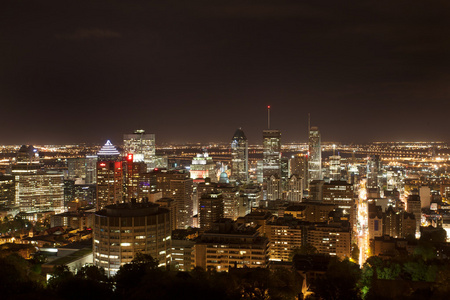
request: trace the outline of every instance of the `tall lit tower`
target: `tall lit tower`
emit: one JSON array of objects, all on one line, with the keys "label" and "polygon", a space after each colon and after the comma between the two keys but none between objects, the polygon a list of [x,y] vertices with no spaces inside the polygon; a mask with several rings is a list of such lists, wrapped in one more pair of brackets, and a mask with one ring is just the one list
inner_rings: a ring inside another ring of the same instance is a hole
[{"label": "tall lit tower", "polygon": [[270,176],[273,175],[280,179],[281,175],[281,130],[274,130],[270,129],[270,106],[268,106],[268,129],[263,131],[263,179],[266,183]]},{"label": "tall lit tower", "polygon": [[103,209],[107,205],[114,204],[122,201],[123,193],[123,170],[121,157],[119,151],[113,146],[109,140],[104,145],[97,154],[98,158],[97,165],[97,210]]},{"label": "tall lit tower", "polygon": [[379,184],[379,182],[378,178],[380,174],[381,168],[381,160],[379,155],[372,155],[368,157],[367,166],[367,188],[373,189],[378,188]]},{"label": "tall lit tower", "polygon": [[309,182],[316,180],[322,180],[322,169],[321,136],[318,127],[310,127],[308,123],[309,135],[309,146],[308,169],[308,174]]},{"label": "tall lit tower", "polygon": [[232,139],[231,144],[231,178],[230,176],[231,181],[235,181],[239,183],[244,183],[248,181],[248,141],[244,133],[240,127],[236,131]]},{"label": "tall lit tower", "polygon": [[149,171],[155,167],[155,155],[156,151],[155,140],[155,134],[146,134],[144,130],[140,129],[131,134],[124,134],[123,141],[124,139],[124,155],[133,154],[133,162],[145,162]]}]

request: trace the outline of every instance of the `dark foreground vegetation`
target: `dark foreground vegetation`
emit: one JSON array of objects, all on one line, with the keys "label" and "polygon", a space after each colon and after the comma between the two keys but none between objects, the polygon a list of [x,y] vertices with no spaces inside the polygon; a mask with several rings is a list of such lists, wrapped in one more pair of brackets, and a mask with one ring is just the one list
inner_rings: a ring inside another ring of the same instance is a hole
[{"label": "dark foreground vegetation", "polygon": [[[362,268],[348,260],[341,261],[316,254],[296,254],[293,259],[293,267],[268,269],[231,269],[228,273],[196,268],[189,272],[166,271],[157,267],[157,262],[149,255],[138,255],[131,264],[124,265],[114,277],[108,278],[103,269],[93,266],[85,266],[74,275],[65,265],[56,267],[53,275],[47,282],[40,272],[41,258],[26,260],[15,254],[0,257],[0,281],[1,299],[163,299],[215,299],[219,300],[234,299],[425,299],[447,299],[450,292],[450,266],[446,260],[438,259],[433,253],[433,249],[423,247],[418,249],[414,255],[384,259],[377,257],[370,257]],[[313,270],[313,265],[305,272],[305,261],[315,261],[326,262],[325,268]],[[304,282],[304,275],[315,271],[315,278]]]}]

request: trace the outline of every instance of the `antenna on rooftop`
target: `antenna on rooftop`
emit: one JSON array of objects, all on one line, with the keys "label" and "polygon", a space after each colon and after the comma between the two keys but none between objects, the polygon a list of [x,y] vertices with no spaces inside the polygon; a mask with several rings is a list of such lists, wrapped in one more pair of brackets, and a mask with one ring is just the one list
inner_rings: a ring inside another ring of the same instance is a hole
[{"label": "antenna on rooftop", "polygon": [[270,129],[270,105],[267,106],[268,112],[268,129]]}]

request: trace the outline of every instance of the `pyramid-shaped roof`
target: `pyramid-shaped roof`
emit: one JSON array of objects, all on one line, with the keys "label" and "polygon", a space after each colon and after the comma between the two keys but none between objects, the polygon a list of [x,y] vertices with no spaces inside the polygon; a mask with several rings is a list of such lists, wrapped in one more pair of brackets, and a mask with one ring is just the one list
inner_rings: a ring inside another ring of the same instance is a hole
[{"label": "pyramid-shaped roof", "polygon": [[120,156],[120,153],[110,141],[111,140],[107,140],[107,141],[97,154],[99,156]]}]

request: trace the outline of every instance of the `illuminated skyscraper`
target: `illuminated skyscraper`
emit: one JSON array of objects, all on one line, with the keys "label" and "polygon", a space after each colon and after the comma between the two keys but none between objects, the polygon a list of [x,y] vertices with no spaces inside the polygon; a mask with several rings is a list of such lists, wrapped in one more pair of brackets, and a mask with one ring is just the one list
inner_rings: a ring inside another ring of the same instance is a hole
[{"label": "illuminated skyscraper", "polygon": [[381,168],[381,160],[379,155],[372,155],[368,158],[367,165],[367,188],[374,189],[378,188],[379,182],[379,177],[381,174],[382,169]]},{"label": "illuminated skyscraper", "polygon": [[308,157],[306,154],[302,154],[298,153],[300,154],[293,155],[290,161],[290,174],[292,175],[296,175],[297,179],[301,180],[302,182],[302,187],[306,187],[307,185],[308,169]]},{"label": "illuminated skyscraper", "polygon": [[15,189],[15,204],[21,212],[39,212],[52,210],[58,213],[64,212],[64,181],[63,174],[57,171],[47,172],[42,169],[40,163],[38,150],[31,146],[23,145],[18,152],[16,161],[12,166],[12,174],[14,175]]},{"label": "illuminated skyscraper", "polygon": [[281,131],[277,130],[264,130],[263,133],[263,177],[265,181],[272,175],[276,175],[279,179],[281,176]]},{"label": "illuminated skyscraper", "polygon": [[322,156],[321,149],[321,136],[318,127],[311,127],[309,130],[309,146],[308,169],[308,178],[309,182],[316,180],[322,180],[322,161],[321,154]]},{"label": "illuminated skyscraper", "polygon": [[155,155],[156,151],[155,140],[155,134],[145,134],[145,130],[139,129],[141,130],[137,130],[132,134],[124,134],[124,155],[131,153],[133,154],[133,162],[145,162],[149,171],[155,168]]},{"label": "illuminated skyscraper", "polygon": [[97,165],[97,211],[108,205],[122,202],[123,198],[123,171],[122,162],[120,154],[108,139],[106,143],[97,154],[98,158]]},{"label": "illuminated skyscraper", "polygon": [[341,165],[340,167],[341,161],[341,156],[337,155],[333,155],[329,157],[329,175],[330,179],[336,181],[341,179]]},{"label": "illuminated skyscraper", "polygon": [[231,174],[230,178],[232,182],[244,183],[248,181],[248,141],[243,131],[239,127],[236,131],[232,139],[231,146]]},{"label": "illuminated skyscraper", "polygon": [[212,182],[217,182],[216,165],[213,160],[206,151],[201,154],[197,154],[197,156],[193,158],[192,163],[190,167],[190,177],[195,180],[196,179],[201,179],[210,178]]}]

